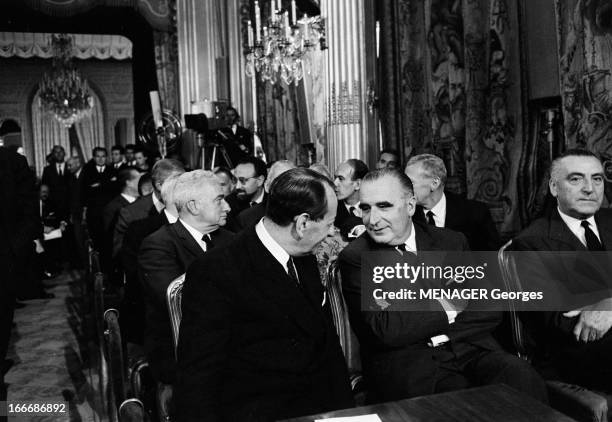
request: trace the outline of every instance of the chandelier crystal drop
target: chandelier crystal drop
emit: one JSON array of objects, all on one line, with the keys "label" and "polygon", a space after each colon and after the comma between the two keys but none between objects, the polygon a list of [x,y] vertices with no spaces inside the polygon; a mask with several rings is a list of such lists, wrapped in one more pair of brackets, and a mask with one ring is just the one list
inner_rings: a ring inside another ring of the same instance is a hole
[{"label": "chandelier crystal drop", "polygon": [[66,34],[53,34],[51,41],[53,56],[52,68],[50,72],[45,73],[40,84],[40,107],[51,115],[66,127],[70,127],[76,122],[90,114],[94,104],[92,96],[90,96],[88,83],[80,74],[73,62],[72,51],[72,38]]},{"label": "chandelier crystal drop", "polygon": [[302,19],[296,21],[296,9],[295,0],[291,0],[291,24],[288,10],[283,10],[281,0],[270,0],[270,16],[262,27],[261,20],[261,12],[258,1],[255,1],[255,38],[253,34],[253,27],[249,19],[248,24],[248,46],[246,60],[246,75],[253,78],[257,73],[262,80],[274,83],[281,80],[287,84],[295,83],[296,86],[304,75],[304,63],[307,59],[307,53],[318,49],[326,49],[324,20],[319,16],[310,17],[305,14]]}]

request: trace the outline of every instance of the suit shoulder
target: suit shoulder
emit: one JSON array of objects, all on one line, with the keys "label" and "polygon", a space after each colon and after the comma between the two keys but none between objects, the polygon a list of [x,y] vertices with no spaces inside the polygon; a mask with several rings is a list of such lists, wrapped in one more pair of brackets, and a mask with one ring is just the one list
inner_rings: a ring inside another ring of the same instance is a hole
[{"label": "suit shoulder", "polygon": [[548,233],[548,229],[550,225],[550,218],[546,217],[542,217],[535,220],[526,228],[519,233],[514,240],[518,240],[531,237],[540,237],[544,236]]},{"label": "suit shoulder", "polygon": [[367,233],[365,233],[347,245],[339,254],[339,261],[346,261],[350,262],[359,261],[362,253],[371,250],[367,237]]},{"label": "suit shoulder", "polygon": [[[164,225],[144,238],[141,249],[148,245],[166,244],[172,237],[170,230],[170,225]],[[139,221],[144,223],[144,220]]]},{"label": "suit shoulder", "polygon": [[436,227],[420,222],[414,222],[414,225],[417,226],[429,235],[437,246],[443,247],[443,249],[450,250],[459,250],[464,249],[464,246],[468,244],[466,236],[462,233],[454,230],[442,227]]}]

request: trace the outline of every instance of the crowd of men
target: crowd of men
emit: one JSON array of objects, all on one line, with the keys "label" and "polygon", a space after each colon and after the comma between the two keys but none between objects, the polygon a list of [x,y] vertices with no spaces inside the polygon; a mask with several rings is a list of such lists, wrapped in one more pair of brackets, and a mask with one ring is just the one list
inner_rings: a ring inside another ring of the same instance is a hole
[{"label": "crowd of men", "polygon": [[[335,330],[329,302],[313,252],[329,236],[340,236],[347,244],[338,257],[342,286],[352,328],[359,342],[362,368],[370,403],[399,399],[503,382],[545,403],[548,393],[541,375],[579,384],[584,387],[611,390],[612,346],[612,297],[565,312],[533,312],[523,320],[537,351],[532,364],[503,348],[498,341],[503,312],[469,311],[470,302],[454,303],[441,300],[429,311],[399,311],[393,301],[383,301],[376,310],[362,308],[362,255],[371,251],[394,251],[401,255],[423,251],[497,251],[502,244],[487,205],[446,192],[446,167],[439,157],[429,154],[413,155],[403,167],[398,152],[384,149],[372,171],[361,159],[349,159],[339,164],[333,173],[320,164],[303,169],[284,159],[270,164],[246,155],[232,168],[186,171],[182,163],[169,158],[155,162],[147,176],[120,147],[113,147],[109,164],[103,147],[94,149],[93,160],[81,170],[78,158],[73,156],[64,167],[64,151],[54,147],[53,160],[42,177],[50,196],[58,205],[55,212],[68,227],[84,220],[96,248],[101,252],[105,269],[124,292],[121,316],[123,334],[128,343],[143,347],[156,382],[173,404],[169,413],[178,421],[215,420],[269,421],[354,406],[345,359]],[[612,211],[601,209],[604,185],[603,166],[593,153],[572,149],[553,161],[549,188],[559,207],[520,233],[513,242],[516,250],[603,251],[612,246]],[[175,351],[166,298],[168,285],[185,272],[179,344]],[[2,236],[15,242],[4,242],[0,255],[3,263],[16,253],[20,239],[31,234],[14,231],[14,225],[34,211],[21,207],[3,215]],[[0,159],[11,161],[11,177],[0,179],[8,203],[22,204],[26,197],[18,198],[23,160],[9,156],[1,149]],[[563,283],[574,275],[566,269],[552,282]],[[32,227],[32,240],[40,236],[41,228]],[[75,227],[72,237],[83,236]]]}]

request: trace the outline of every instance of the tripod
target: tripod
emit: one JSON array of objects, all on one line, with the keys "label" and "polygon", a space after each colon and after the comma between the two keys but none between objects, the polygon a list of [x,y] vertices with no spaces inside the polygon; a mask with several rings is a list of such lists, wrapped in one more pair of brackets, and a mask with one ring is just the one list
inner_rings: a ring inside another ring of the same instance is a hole
[{"label": "tripod", "polygon": [[[204,134],[198,134],[198,143],[200,146],[200,165],[203,170],[213,170],[216,166],[215,164],[227,166],[229,168],[233,168],[231,160],[224,146],[214,141],[204,141]],[[207,154],[206,150],[212,148],[210,160],[207,164]]]}]

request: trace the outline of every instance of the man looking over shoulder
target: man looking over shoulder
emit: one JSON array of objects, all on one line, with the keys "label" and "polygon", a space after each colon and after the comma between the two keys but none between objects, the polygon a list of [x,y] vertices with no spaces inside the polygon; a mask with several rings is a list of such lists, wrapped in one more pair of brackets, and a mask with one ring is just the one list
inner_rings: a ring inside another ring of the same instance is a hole
[{"label": "man looking over shoulder", "polygon": [[[599,259],[587,253],[609,251],[612,247],[612,209],[601,209],[604,193],[604,170],[599,158],[589,151],[574,149],[567,151],[552,162],[549,186],[550,192],[557,202],[557,208],[546,217],[536,220],[513,240],[512,249],[520,251],[577,251],[576,256],[586,260],[582,272],[576,265],[560,257],[545,268],[537,266],[522,266],[521,281],[529,283],[530,277],[545,274],[548,283],[558,283],[560,287],[576,286],[585,288],[595,283],[609,290],[609,255]],[[526,312],[521,316],[530,335],[537,347],[533,363],[541,369],[546,377],[552,377],[591,388],[598,388],[610,391],[612,376],[612,336],[609,331],[612,324],[612,298],[604,298],[598,302],[565,312]],[[602,279],[592,279],[595,275]]]},{"label": "man looking over shoulder", "polygon": [[468,241],[471,250],[478,251],[491,251],[499,249],[501,245],[499,235],[486,204],[477,201],[464,199],[458,195],[444,191],[447,175],[446,168],[441,158],[431,154],[421,154],[411,158],[406,165],[405,173],[412,181],[417,202],[417,206],[414,217],[415,221],[421,221],[434,226],[447,228],[464,234]]},{"label": "man looking over shoulder", "polygon": [[501,313],[470,311],[464,311],[466,304],[461,307],[443,300],[431,304],[437,308],[430,311],[405,311],[398,302],[377,303],[379,310],[362,310],[361,294],[361,255],[371,251],[394,251],[417,254],[421,251],[467,251],[467,243],[463,234],[412,221],[416,206],[411,180],[406,175],[395,169],[381,169],[369,173],[361,180],[360,201],[366,232],[346,247],[339,255],[343,292],[348,308],[351,325],[359,340],[364,376],[376,400],[385,401],[455,390],[483,384],[505,383],[540,400],[546,401],[546,389],[542,380],[528,363],[503,351],[491,334],[501,320]]},{"label": "man looking over shoulder", "polygon": [[[362,212],[359,206],[359,190],[362,179],[368,171],[368,167],[363,161],[356,159],[349,159],[339,165],[336,171],[334,181],[335,189],[338,201],[338,210],[335,222],[335,226],[340,229],[340,233],[345,239],[349,238],[351,239],[356,237],[363,232],[363,228],[361,216]],[[361,226],[361,231],[354,232],[356,226]]]},{"label": "man looking over shoulder", "polygon": [[182,300],[183,312],[178,351],[177,420],[182,421],[270,421],[353,406],[346,366],[332,320],[330,307],[323,289],[313,251],[333,228],[337,203],[331,181],[311,170],[300,168],[282,173],[272,184],[265,217],[256,226],[246,229],[225,248],[216,248],[195,261],[187,271]]}]

